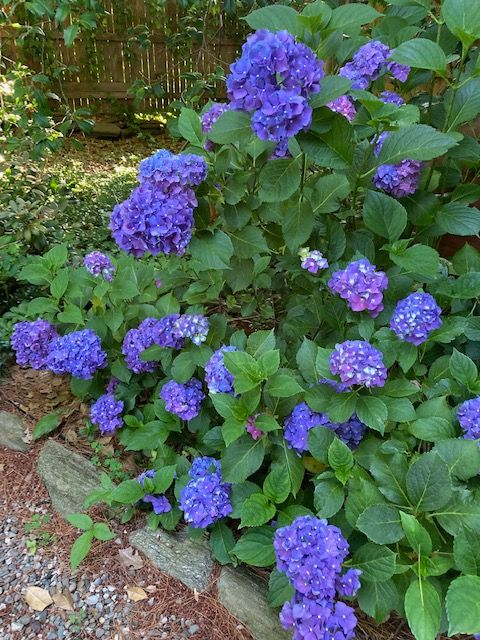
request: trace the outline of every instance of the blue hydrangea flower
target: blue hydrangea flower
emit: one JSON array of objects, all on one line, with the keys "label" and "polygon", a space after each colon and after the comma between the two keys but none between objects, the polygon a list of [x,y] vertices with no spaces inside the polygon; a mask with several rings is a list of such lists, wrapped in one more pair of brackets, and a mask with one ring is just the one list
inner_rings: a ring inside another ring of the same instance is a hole
[{"label": "blue hydrangea flower", "polygon": [[84,261],[84,265],[88,272],[92,274],[95,277],[102,276],[107,281],[111,281],[115,272],[115,267],[108,256],[98,251],[94,251],[85,256]]},{"label": "blue hydrangea flower", "polygon": [[153,341],[158,345],[167,348],[181,349],[184,345],[184,338],[178,335],[176,328],[176,324],[180,317],[180,314],[170,314],[158,320],[153,330]]},{"label": "blue hydrangea flower", "polygon": [[305,98],[294,90],[287,90],[281,89],[267,94],[263,97],[262,106],[254,112],[251,123],[252,129],[260,139],[278,142],[292,137],[309,126],[312,116],[312,109]]},{"label": "blue hydrangea flower", "polygon": [[[213,102],[209,109],[202,114],[201,121],[202,131],[207,134],[209,133],[214,124],[222,114],[226,111],[230,109],[230,105],[226,103],[221,103]],[[208,139],[205,144],[205,149],[209,151],[213,150],[215,148],[215,144]]]},{"label": "blue hydrangea flower", "polygon": [[376,317],[383,309],[383,291],[388,287],[388,280],[386,274],[382,271],[376,271],[376,267],[370,263],[368,259],[360,259],[349,264],[345,269],[334,272],[328,283],[330,290],[338,294],[345,300],[353,311],[358,312],[367,310],[372,317]]},{"label": "blue hydrangea flower", "polygon": [[340,440],[346,444],[352,450],[356,449],[362,440],[366,432],[367,428],[365,424],[360,421],[356,415],[353,415],[350,419],[342,423],[328,423],[326,426],[334,431]]},{"label": "blue hydrangea flower", "polygon": [[330,356],[330,370],[333,375],[339,375],[342,382],[350,386],[355,385],[362,385],[368,387],[383,387],[387,378],[387,371],[383,361],[383,357],[382,352],[378,350],[366,341],[356,340],[351,340],[335,345],[335,349]]},{"label": "blue hydrangea flower", "polygon": [[54,338],[51,342],[46,364],[48,369],[57,374],[65,374],[69,373],[77,378],[86,379],[91,379],[97,370],[107,367],[107,354],[103,351],[100,338],[91,329],[86,329],[79,331],[73,332],[61,337]]},{"label": "blue hydrangea flower", "polygon": [[284,436],[288,447],[294,450],[299,456],[308,449],[308,431],[314,427],[322,425],[326,426],[330,422],[326,415],[317,413],[311,410],[304,401],[296,406],[285,420],[284,425]]},{"label": "blue hydrangea flower", "polygon": [[345,95],[339,97],[332,101],[327,104],[327,107],[332,111],[338,113],[342,115],[350,122],[352,122],[356,115],[356,109],[353,101],[351,97]]},{"label": "blue hydrangea flower", "polygon": [[229,372],[225,366],[223,356],[224,352],[232,352],[238,350],[233,346],[223,346],[215,351],[205,366],[205,381],[210,392],[211,393],[227,393],[233,395],[234,393],[234,376]]},{"label": "blue hydrangea flower", "polygon": [[174,325],[174,330],[175,336],[179,339],[184,339],[189,338],[194,344],[198,346],[205,341],[208,333],[208,319],[202,315],[184,314],[177,319]]},{"label": "blue hydrangea flower", "polygon": [[475,440],[480,439],[480,396],[463,402],[458,408],[457,411],[457,417],[460,425],[464,433],[464,438],[466,439]]},{"label": "blue hydrangea flower", "polygon": [[[150,503],[155,514],[159,515],[171,511],[172,507],[166,496],[157,494],[147,494],[143,496],[142,501],[146,503]],[[156,474],[156,470],[146,470],[137,476],[137,480],[144,489],[145,478],[153,480]]]},{"label": "blue hydrangea flower", "polygon": [[180,508],[184,513],[184,520],[192,526],[205,528],[231,513],[232,507],[230,500],[230,484],[223,482],[219,462],[211,458],[199,458],[193,462],[190,472],[191,478],[185,487],[181,490]]},{"label": "blue hydrangea flower", "polygon": [[380,93],[379,97],[381,101],[388,104],[389,103],[394,104],[398,106],[401,106],[405,104],[404,99],[394,91],[387,91],[387,90]]},{"label": "blue hydrangea flower", "polygon": [[124,403],[120,400],[116,400],[113,393],[108,393],[99,397],[97,401],[90,407],[90,418],[92,423],[97,426],[102,434],[113,434],[115,431],[123,426],[123,420],[121,416],[124,408]]},{"label": "blue hydrangea flower", "polygon": [[401,64],[396,62],[391,61],[387,63],[387,70],[393,77],[401,82],[405,82],[406,81],[411,70],[409,66]]},{"label": "blue hydrangea flower", "polygon": [[47,360],[52,341],[58,336],[56,329],[47,321],[40,319],[30,322],[19,322],[14,325],[13,331],[10,339],[12,347],[16,354],[16,362],[23,367],[29,366],[37,370],[43,370],[47,368]]},{"label": "blue hydrangea flower", "polygon": [[140,358],[141,353],[155,343],[155,339],[158,335],[158,320],[155,318],[145,318],[137,328],[131,329],[125,335],[122,346],[122,354],[124,355],[126,364],[129,369],[135,373],[151,372],[155,370],[158,362],[152,361],[142,361]]},{"label": "blue hydrangea flower", "polygon": [[191,420],[199,414],[202,402],[205,396],[202,390],[201,382],[195,378],[191,378],[187,383],[182,384],[172,380],[165,384],[160,392],[160,396],[165,402],[166,410],[176,415],[184,420]]},{"label": "blue hydrangea flower", "polygon": [[345,597],[352,597],[356,594],[360,587],[360,579],[361,571],[357,569],[349,569],[341,576],[337,578],[336,583],[336,588],[339,594]]},{"label": "blue hydrangea flower", "polygon": [[277,143],[269,159],[273,160],[282,158],[291,157],[288,146],[288,138]]},{"label": "blue hydrangea flower", "polygon": [[339,75],[352,80],[352,88],[357,89],[366,89],[372,81],[377,79],[386,68],[387,60],[391,53],[389,47],[380,42],[375,40],[367,43],[359,48],[353,57],[353,60],[342,67],[339,71]]},{"label": "blue hydrangea flower", "polygon": [[435,330],[441,327],[442,323],[440,316],[442,310],[437,304],[435,298],[427,293],[419,292],[415,292],[398,302],[396,306],[390,321],[390,327],[400,339],[418,346],[427,340],[430,333]]},{"label": "blue hydrangea flower", "polygon": [[292,640],[331,640],[352,640],[356,637],[355,630],[357,623],[354,609],[342,602],[320,601],[316,599],[305,598],[297,593],[292,599],[284,604],[280,616],[280,620],[284,628],[293,631]]},{"label": "blue hydrangea flower", "polygon": [[139,180],[142,184],[148,182],[164,192],[175,193],[186,186],[196,186],[205,180],[207,173],[207,166],[204,158],[194,154],[181,154],[177,155],[168,150],[162,149],[142,161],[139,166]]},{"label": "blue hydrangea flower", "polygon": [[[404,159],[399,164],[384,164],[379,166],[372,180],[374,185],[386,193],[398,198],[413,194],[417,189],[419,184],[423,163],[420,161],[408,159]],[[385,140],[389,133],[385,132],[379,136],[375,149],[375,154],[378,155]]]},{"label": "blue hydrangea flower", "polygon": [[299,255],[301,259],[301,267],[306,270],[313,274],[315,274],[320,270],[328,268],[329,265],[327,260],[320,251],[316,250],[310,251],[308,247],[307,248],[303,248],[299,251]]}]

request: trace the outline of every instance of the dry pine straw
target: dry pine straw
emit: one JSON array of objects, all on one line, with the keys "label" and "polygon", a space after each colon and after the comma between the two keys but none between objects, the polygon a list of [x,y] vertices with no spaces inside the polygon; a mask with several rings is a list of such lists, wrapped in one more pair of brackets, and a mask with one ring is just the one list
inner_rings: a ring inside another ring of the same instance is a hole
[{"label": "dry pine straw", "polygon": [[[129,640],[143,640],[148,631],[162,626],[159,622],[164,615],[193,620],[201,627],[195,637],[199,640],[252,640],[252,636],[240,626],[238,621],[216,600],[215,581],[219,574],[219,566],[215,570],[210,591],[196,595],[179,582],[165,575],[148,562],[131,577],[119,562],[118,549],[128,547],[128,533],[144,524],[140,515],[125,526],[110,520],[109,525],[123,542],[121,546],[113,543],[96,541],[86,560],[77,571],[77,575],[86,574],[93,580],[97,575],[105,575],[109,583],[120,589],[139,583],[156,586],[154,606],[149,606],[146,600],[135,603],[129,616]],[[52,520],[42,528],[56,535],[57,541],[43,550],[47,554],[56,555],[62,562],[65,574],[69,573],[69,551],[79,532],[51,509],[48,493],[36,471],[37,461],[43,442],[32,442],[28,453],[13,452],[0,447],[0,518],[6,518],[13,513],[18,519],[20,529],[32,516],[31,506],[47,508]],[[72,440],[72,430],[78,436],[78,429],[84,425],[87,408],[70,394],[67,380],[46,372],[23,370],[14,365],[0,386],[0,409],[19,415],[30,430],[41,416],[61,407],[65,410],[63,424],[54,436],[64,444]],[[358,611],[359,622],[357,633],[358,640],[414,640],[405,622],[396,617],[379,626]],[[76,440],[75,450],[85,454],[91,453],[91,447],[81,437]],[[96,520],[106,520],[103,510],[97,506],[89,511]],[[81,632],[77,637],[83,639]]]}]

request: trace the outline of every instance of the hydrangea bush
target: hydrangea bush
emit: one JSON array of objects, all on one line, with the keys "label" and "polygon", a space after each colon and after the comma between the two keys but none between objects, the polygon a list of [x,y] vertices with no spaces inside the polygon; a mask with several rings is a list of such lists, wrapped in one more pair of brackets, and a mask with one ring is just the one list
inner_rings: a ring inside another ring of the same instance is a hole
[{"label": "hydrangea bush", "polygon": [[252,12],[247,20],[253,30],[226,80],[228,102],[206,106],[202,114],[184,108],[176,125],[187,146],[181,155],[162,150],[140,163],[138,188],[113,210],[110,227],[120,250],[116,255],[90,254],[81,268],[68,267],[67,248],[59,245],[24,268],[20,277],[43,288],[42,295],[17,310],[26,318],[13,329],[12,344],[19,364],[71,375],[71,390],[91,405],[91,428],[112,435],[117,448],[136,453],[140,475],[113,488],[107,481],[88,502],[103,500],[129,518],[136,506],[148,511],[149,526],[170,529],[185,525],[193,537],[207,532],[214,557],[222,564],[241,562],[271,569],[268,598],[295,639],[354,638],[357,606],[380,623],[394,611],[405,617],[417,640],[434,640],[437,634],[480,634],[480,382],[475,362],[480,356],[480,254],[468,244],[447,260],[437,250],[443,234],[468,236],[480,233],[479,188],[475,181],[480,162],[480,146],[467,124],[480,113],[479,13],[467,0],[384,2],[383,14],[366,4],[335,5],[316,0],[299,13],[289,6],[271,6]]}]

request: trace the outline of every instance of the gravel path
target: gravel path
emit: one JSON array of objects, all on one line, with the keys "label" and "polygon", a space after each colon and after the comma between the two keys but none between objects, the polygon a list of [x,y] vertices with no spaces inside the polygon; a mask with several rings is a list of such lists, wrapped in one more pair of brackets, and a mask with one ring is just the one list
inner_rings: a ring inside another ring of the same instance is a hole
[{"label": "gravel path", "polygon": [[[92,580],[85,574],[72,575],[57,556],[47,554],[39,545],[34,555],[28,552],[26,544],[28,537],[13,515],[0,523],[0,639],[5,640],[52,640],[87,638],[109,640],[128,640],[130,632],[130,615],[135,604],[128,600],[126,592],[117,586],[108,583],[108,576],[101,576]],[[155,629],[148,630],[143,637],[165,640],[201,639],[199,626],[195,621],[171,616],[163,615]],[[65,611],[53,603],[42,612],[34,611],[25,601],[25,592],[28,586],[36,586],[46,589],[52,597],[57,593],[70,594],[74,611]],[[146,585],[133,579],[131,583],[144,588],[151,597],[146,602],[146,607],[155,607],[154,585]],[[43,514],[45,510],[31,508],[32,512]]]}]

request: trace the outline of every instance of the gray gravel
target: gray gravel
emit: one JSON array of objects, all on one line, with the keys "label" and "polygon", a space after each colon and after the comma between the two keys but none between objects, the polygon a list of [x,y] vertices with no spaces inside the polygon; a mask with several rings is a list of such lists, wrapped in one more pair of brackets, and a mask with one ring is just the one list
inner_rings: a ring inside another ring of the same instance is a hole
[{"label": "gray gravel", "polygon": [[[59,558],[47,556],[39,545],[35,555],[29,554],[26,547],[26,536],[14,515],[0,522],[0,640],[54,640],[86,638],[105,640],[122,640],[130,636],[129,614],[136,605],[127,599],[125,591],[108,583],[108,574],[92,579],[80,571],[73,576]],[[161,618],[158,627],[145,633],[143,637],[161,640],[202,640],[199,634],[200,628],[195,621],[166,615]],[[64,611],[53,603],[42,612],[35,611],[23,600],[27,586],[35,586],[47,589],[52,597],[57,592],[70,593],[73,601],[74,612]],[[147,601],[147,607],[155,607],[155,594]],[[32,513],[46,513],[43,509],[31,507]],[[140,586],[146,586],[132,578],[132,582]]]}]

